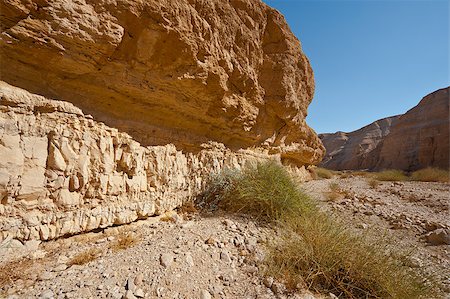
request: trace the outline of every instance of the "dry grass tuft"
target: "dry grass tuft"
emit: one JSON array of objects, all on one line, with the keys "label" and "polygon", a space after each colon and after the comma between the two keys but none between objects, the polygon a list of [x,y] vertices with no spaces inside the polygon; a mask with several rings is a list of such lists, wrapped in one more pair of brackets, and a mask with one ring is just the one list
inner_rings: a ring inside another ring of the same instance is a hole
[{"label": "dry grass tuft", "polygon": [[[315,202],[300,190],[282,166],[270,162],[256,165],[240,173],[227,171],[221,176],[216,177],[204,195],[204,199],[215,202],[224,209],[229,211],[247,213],[261,219],[266,219],[281,230],[283,237],[268,244],[268,254],[265,261],[267,273],[293,289],[297,286],[306,287],[316,292],[326,293],[331,292],[342,298],[425,298],[431,295],[417,275],[410,268],[403,266],[403,254],[393,254],[389,244],[381,240],[354,233],[345,226],[318,209]],[[329,184],[331,189],[339,190],[339,186]]]},{"label": "dry grass tuft", "polygon": [[402,172],[404,171],[391,169],[392,170],[385,170],[374,174],[374,178],[380,181],[403,181],[407,180],[407,176]]},{"label": "dry grass tuft", "polygon": [[[14,260],[1,264],[0,271],[0,286],[6,286],[13,283],[15,281],[20,280],[18,279],[26,280],[30,277],[32,272],[36,270],[34,267],[35,261],[31,259],[21,259],[17,260]],[[1,293],[0,296],[1,298]]]},{"label": "dry grass tuft", "polygon": [[273,242],[269,247],[269,253],[266,259],[267,274],[285,282],[289,286],[302,288],[306,287],[312,291],[322,293],[330,292],[341,298],[428,298],[433,295],[427,290],[418,274],[414,273],[412,269],[404,265],[404,261],[407,255],[402,253],[388,254],[390,246],[384,241],[353,233],[342,224],[322,213],[318,213],[313,216],[299,217],[292,219],[281,241]]},{"label": "dry grass tuft", "polygon": [[369,179],[367,182],[369,186],[373,189],[377,188],[380,184],[380,182],[374,179]]},{"label": "dry grass tuft", "polygon": [[326,196],[329,201],[335,201],[341,198],[350,198],[351,196],[350,192],[349,192],[341,187],[340,185],[335,182],[329,184],[329,189],[330,191],[325,193]]},{"label": "dry grass tuft", "polygon": [[326,179],[330,179],[334,176],[334,172],[330,170],[323,168],[317,167],[312,170],[314,178]]},{"label": "dry grass tuft", "polygon": [[88,263],[96,259],[100,256],[101,252],[101,250],[97,248],[91,248],[89,249],[84,251],[74,256],[68,263],[69,266],[74,265],[83,265]]},{"label": "dry grass tuft", "polygon": [[447,171],[442,169],[434,168],[429,168],[431,167],[423,169],[413,172],[411,175],[411,180],[415,181],[434,182],[449,182],[449,171]]},{"label": "dry grass tuft", "polygon": [[114,252],[121,250],[124,250],[137,244],[139,240],[139,239],[137,235],[130,232],[127,233],[123,232],[118,236],[116,241],[111,244],[110,247]]},{"label": "dry grass tuft", "polygon": [[219,207],[227,211],[249,214],[260,220],[267,220],[271,222],[281,220],[291,215],[296,215],[304,212],[312,208],[307,200],[302,200],[307,196],[297,188],[286,169],[276,163],[271,161],[266,163],[260,163],[241,172],[231,171],[226,171],[221,175],[214,178],[209,187],[204,194],[203,199],[209,202],[216,202]]}]

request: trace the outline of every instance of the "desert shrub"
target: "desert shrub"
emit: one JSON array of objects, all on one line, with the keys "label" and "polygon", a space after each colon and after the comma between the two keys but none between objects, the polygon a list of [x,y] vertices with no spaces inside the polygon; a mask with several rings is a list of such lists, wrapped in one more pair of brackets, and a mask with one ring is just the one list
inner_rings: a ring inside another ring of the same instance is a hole
[{"label": "desert shrub", "polygon": [[330,170],[323,168],[318,167],[313,169],[313,173],[314,173],[316,178],[329,179],[333,177],[333,172]]},{"label": "desert shrub", "polygon": [[329,191],[324,193],[329,201],[334,201],[340,198],[351,198],[351,193],[343,188],[337,183],[335,182],[333,182],[329,184]]},{"label": "desert shrub", "polygon": [[240,172],[227,171],[215,178],[212,182],[210,187],[206,191],[204,196],[207,201],[212,201],[217,200],[217,203],[222,209],[233,212],[239,212],[251,215],[260,220],[277,221],[285,219],[290,215],[296,215],[301,214],[314,208],[306,195],[300,191],[286,170],[275,162],[271,161],[266,163],[259,163]]},{"label": "desert shrub", "polygon": [[449,171],[447,171],[442,169],[434,168],[429,167],[424,169],[419,170],[412,173],[410,179],[414,181],[436,182],[449,182]]},{"label": "desert shrub", "polygon": [[101,252],[101,250],[97,248],[91,248],[89,249],[84,251],[76,255],[70,260],[69,259],[68,265],[83,265],[88,263],[94,260],[100,256]]},{"label": "desert shrub", "polygon": [[139,239],[137,235],[130,232],[122,232],[117,238],[110,246],[110,248],[114,251],[124,250],[138,243]]},{"label": "desert shrub", "polygon": [[[283,167],[273,162],[254,165],[241,172],[226,172],[214,179],[204,195],[204,199],[217,202],[218,206],[228,211],[246,213],[261,219],[266,218],[281,230],[283,237],[275,239],[267,245],[268,253],[265,260],[266,274],[273,276],[292,288],[305,287],[318,292],[332,292],[342,298],[419,298],[428,295],[423,283],[409,268],[403,266],[403,255],[387,253],[388,243],[366,237],[355,233],[339,222],[318,209],[315,202],[300,190]],[[338,185],[331,185],[329,189],[339,189]]]},{"label": "desert shrub", "polygon": [[370,187],[374,189],[375,188],[379,186],[380,182],[377,180],[373,179],[369,179],[367,182]]},{"label": "desert shrub", "polygon": [[385,170],[374,174],[374,178],[380,181],[403,181],[407,180],[407,176],[402,172],[404,171],[391,169],[392,170]]},{"label": "desert shrub", "polygon": [[281,241],[270,243],[266,260],[267,274],[285,282],[290,288],[306,287],[315,292],[326,293],[330,292],[341,298],[425,298],[431,294],[425,287],[420,277],[404,264],[406,253],[388,254],[389,245],[378,238],[374,239],[363,235],[357,235],[337,221],[322,213],[318,213],[313,217],[298,217],[290,222],[290,226],[284,231],[284,235]]}]

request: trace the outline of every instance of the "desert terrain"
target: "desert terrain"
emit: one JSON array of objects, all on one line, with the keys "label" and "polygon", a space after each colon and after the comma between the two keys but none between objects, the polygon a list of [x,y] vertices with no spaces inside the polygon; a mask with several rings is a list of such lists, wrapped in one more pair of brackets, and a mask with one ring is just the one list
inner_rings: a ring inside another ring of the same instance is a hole
[{"label": "desert terrain", "polygon": [[[29,241],[24,244],[11,240],[1,244],[2,292],[7,298],[218,298],[334,298],[335,294],[319,294],[306,291],[293,293],[280,282],[265,274],[264,269],[265,244],[269,239],[277,237],[277,230],[248,216],[209,209],[202,210],[193,207],[131,224],[47,242]],[[429,182],[381,182],[371,187],[368,179],[357,175],[345,175],[327,179],[314,180],[301,184],[302,189],[317,200],[322,208],[345,223],[357,233],[367,233],[385,237],[400,250],[408,252],[407,265],[423,274],[432,276],[441,294],[450,293],[450,282],[449,235],[445,233],[450,228],[448,195],[450,191],[450,184]],[[329,195],[338,185],[338,197],[330,200]]]}]

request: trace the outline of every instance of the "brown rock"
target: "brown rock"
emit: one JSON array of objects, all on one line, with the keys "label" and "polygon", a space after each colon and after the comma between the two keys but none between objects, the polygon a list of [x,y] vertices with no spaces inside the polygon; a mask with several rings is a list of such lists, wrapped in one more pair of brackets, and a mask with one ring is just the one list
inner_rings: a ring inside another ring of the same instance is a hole
[{"label": "brown rock", "polygon": [[397,124],[391,129],[391,133],[384,139],[381,147],[378,162],[376,166],[377,169],[392,169],[415,170],[428,167],[437,167],[445,169],[449,169],[450,142],[449,137],[449,108],[450,98],[449,96],[450,86],[436,91],[428,95],[421,100],[419,104],[400,117]]},{"label": "brown rock", "polygon": [[393,116],[376,121],[358,130],[348,133],[340,132],[329,134],[321,134],[319,135],[326,149],[326,155],[320,165],[328,169],[343,170],[368,169],[373,167],[377,162],[377,154],[376,156],[377,147],[384,137],[388,135],[392,127],[397,121],[400,116]]},{"label": "brown rock", "polygon": [[435,91],[423,98],[418,105],[402,115],[379,120],[359,130],[349,133],[320,134],[321,139],[327,151],[326,155],[321,165],[327,168],[337,170],[346,170],[367,169],[371,170],[392,169],[399,169],[410,171],[428,167],[449,168],[449,101],[449,87]]},{"label": "brown rock", "polygon": [[[56,1],[5,0],[0,2],[2,23],[0,45],[1,70],[1,79],[35,93],[72,102],[98,120],[127,132],[144,145],[165,145],[172,142],[179,149],[198,151],[201,144],[212,140],[222,143],[232,149],[263,147],[274,153],[280,153],[285,161],[291,161],[298,165],[318,163],[323,155],[323,148],[317,136],[305,123],[307,109],[314,92],[313,74],[308,60],[302,52],[300,43],[292,33],[280,13],[258,0],[174,1],[152,0],[85,1],[62,0]],[[36,112],[50,112],[55,108],[49,105]],[[58,163],[54,169],[61,169],[65,165]]]}]

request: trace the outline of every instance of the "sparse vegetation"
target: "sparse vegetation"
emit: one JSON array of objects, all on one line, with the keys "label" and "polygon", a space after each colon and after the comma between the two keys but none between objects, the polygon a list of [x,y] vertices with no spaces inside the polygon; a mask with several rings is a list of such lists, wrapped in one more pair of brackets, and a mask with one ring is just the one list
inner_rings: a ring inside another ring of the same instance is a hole
[{"label": "sparse vegetation", "polygon": [[91,248],[89,249],[84,251],[74,256],[68,263],[69,267],[71,265],[83,265],[88,263],[94,260],[100,256],[101,252],[101,250],[97,248]]},{"label": "sparse vegetation", "polygon": [[278,221],[309,211],[313,207],[307,196],[296,187],[287,171],[274,162],[270,162],[263,164],[258,164],[241,172],[231,171],[226,171],[221,175],[214,178],[210,187],[206,190],[204,198],[209,202],[215,202],[222,208],[227,211],[244,213],[251,215],[260,220]]},{"label": "sparse vegetation", "polygon": [[117,238],[117,240],[110,245],[110,248],[114,251],[124,250],[138,243],[139,239],[138,236],[130,232],[122,232]]},{"label": "sparse vegetation", "polygon": [[[37,269],[33,268],[36,260],[28,259],[21,259],[17,260],[15,259],[2,264],[0,271],[0,285],[5,286],[11,284],[11,283],[20,279],[24,280],[28,279],[31,273]],[[0,297],[2,295],[0,292]]]},{"label": "sparse vegetation", "polygon": [[442,169],[434,168],[426,168],[413,172],[411,175],[411,180],[415,181],[434,182],[449,182],[449,173],[448,169],[447,171]]},{"label": "sparse vegetation", "polygon": [[374,179],[370,179],[367,181],[369,186],[373,189],[377,188],[380,184],[380,182],[378,180]]},{"label": "sparse vegetation", "polygon": [[340,198],[350,198],[351,193],[341,187],[338,183],[334,182],[329,184],[329,191],[325,193],[326,197],[331,201],[334,201]]},{"label": "sparse vegetation", "polygon": [[323,168],[317,167],[312,170],[315,177],[316,178],[327,179],[331,179],[333,176],[333,172],[330,170]]},{"label": "sparse vegetation", "polygon": [[[275,277],[291,288],[304,287],[320,292],[331,292],[343,298],[418,298],[430,296],[426,291],[424,285],[418,277],[410,268],[403,266],[403,258],[401,254],[388,253],[389,244],[353,232],[340,223],[318,209],[315,202],[299,189],[282,166],[271,162],[257,165],[241,172],[227,171],[216,177],[203,197],[210,202],[216,203],[225,210],[250,214],[261,220],[267,218],[282,231],[283,238],[274,240],[268,247],[268,255],[266,260],[267,274]],[[338,192],[339,186],[330,184],[330,189]]]},{"label": "sparse vegetation", "polygon": [[403,171],[391,169],[392,170],[385,170],[374,174],[375,179],[379,180],[380,181],[403,181],[407,180],[407,177]]}]

